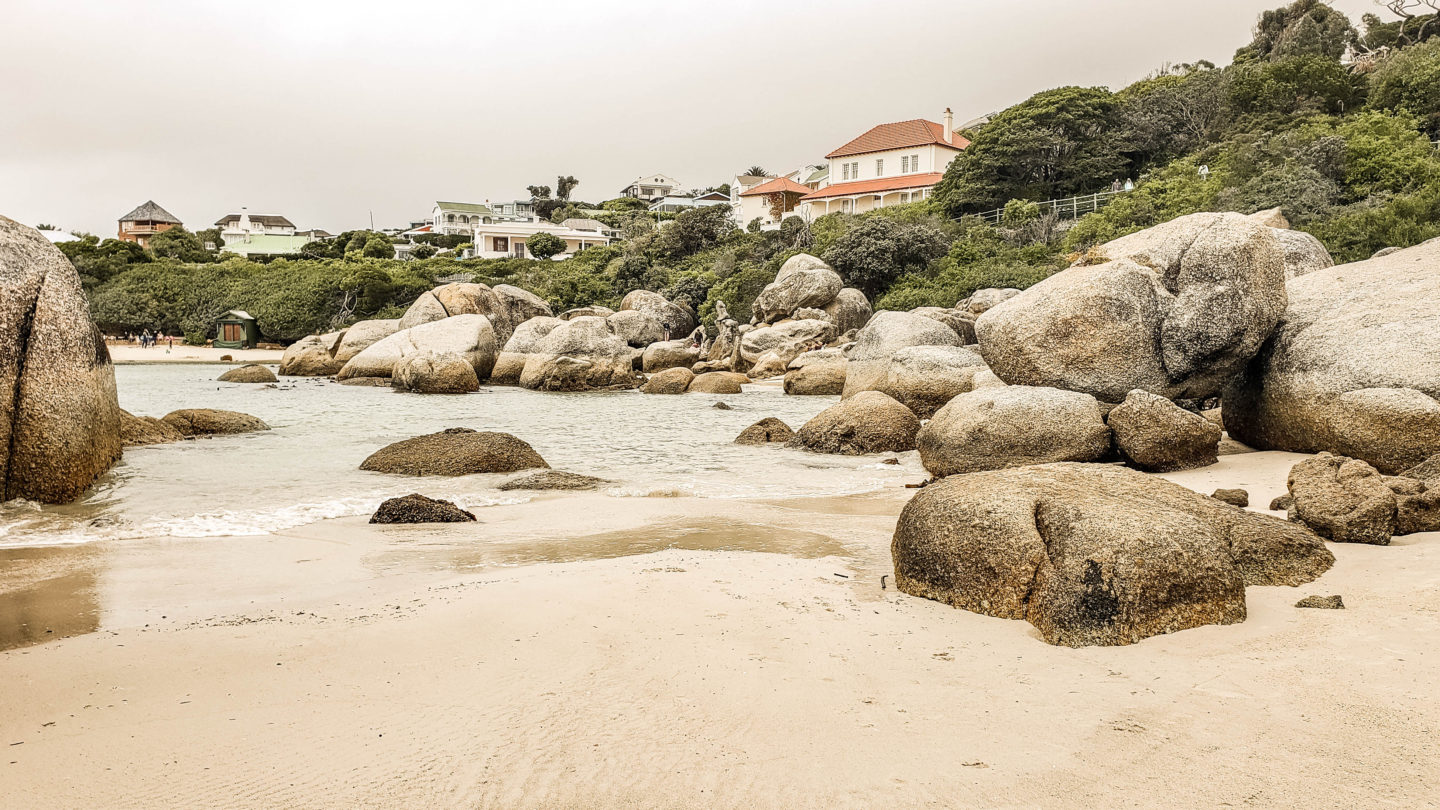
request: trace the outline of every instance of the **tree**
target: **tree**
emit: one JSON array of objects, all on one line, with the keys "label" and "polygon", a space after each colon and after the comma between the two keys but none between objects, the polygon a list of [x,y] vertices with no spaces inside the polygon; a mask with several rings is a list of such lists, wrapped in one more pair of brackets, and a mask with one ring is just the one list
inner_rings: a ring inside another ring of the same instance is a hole
[{"label": "tree", "polygon": [[[1384,7],[1401,19],[1391,22],[1384,22],[1372,14],[1366,14],[1362,19],[1366,26],[1366,33],[1361,44],[1365,50],[1376,51],[1383,47],[1403,48],[1420,43],[1440,34],[1440,0],[1375,0],[1376,4]],[[1429,13],[1415,13],[1423,9],[1429,9]]]},{"label": "tree", "polygon": [[538,259],[545,260],[564,252],[566,248],[566,242],[559,237],[549,233],[541,232],[530,237],[526,242],[526,246],[529,253]]},{"label": "tree", "polygon": [[659,229],[656,239],[657,248],[661,254],[673,259],[683,258],[715,246],[736,229],[730,215],[730,206],[726,205],[685,208],[676,215],[675,219]]},{"label": "tree", "polygon": [[949,244],[943,233],[928,225],[900,223],[886,217],[867,217],[844,234],[821,257],[837,271],[849,286],[857,287],[873,300],[904,273],[921,271],[932,261],[945,255]]},{"label": "tree", "polygon": [[767,177],[771,175],[763,168],[758,165],[753,165],[742,173],[746,176]]},{"label": "tree", "polygon": [[1423,128],[1433,134],[1440,134],[1440,37],[1434,37],[1425,43],[1405,49],[1383,61],[1371,77],[1369,104],[1373,107],[1407,112],[1419,119]]},{"label": "tree", "polygon": [[416,246],[411,252],[411,256],[416,259],[426,259],[432,257],[440,250],[431,244],[422,244]]},{"label": "tree", "polygon": [[1234,59],[1235,64],[1264,61],[1270,61],[1299,56],[1315,56],[1337,61],[1357,42],[1359,36],[1346,15],[1317,0],[1297,0],[1291,5],[1264,12],[1257,25],[1254,38],[1250,44],[1238,50]]},{"label": "tree", "polygon": [[150,237],[148,250],[157,258],[167,258],[192,263],[200,263],[213,261],[213,255],[206,250],[199,237],[182,226],[178,225]]},{"label": "tree", "polygon": [[574,188],[579,185],[579,181],[572,176],[558,176],[556,183],[556,188],[555,195],[557,199],[564,201],[568,201]]}]

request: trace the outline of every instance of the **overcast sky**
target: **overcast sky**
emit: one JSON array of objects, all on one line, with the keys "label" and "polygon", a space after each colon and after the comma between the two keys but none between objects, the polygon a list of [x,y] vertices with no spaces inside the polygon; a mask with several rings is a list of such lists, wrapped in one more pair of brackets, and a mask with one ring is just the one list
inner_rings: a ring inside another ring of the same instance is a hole
[{"label": "overcast sky", "polygon": [[[1245,42],[1259,13],[1282,0],[687,0],[463,2],[128,0],[0,0],[0,213],[31,225],[41,222],[113,236],[118,216],[152,198],[195,229],[245,205],[254,213],[283,213],[303,228],[345,229],[396,226],[428,214],[435,199],[470,201],[514,199],[531,183],[553,184],[557,173],[578,177],[578,199],[607,200],[640,173],[664,172],[693,187],[720,184],[754,163],[775,172],[813,161],[876,123],[924,117],[937,120],[948,105],[959,123],[1059,85],[1125,85],[1165,63],[1209,59],[1221,65]],[[1371,0],[1333,1],[1357,22]]]}]

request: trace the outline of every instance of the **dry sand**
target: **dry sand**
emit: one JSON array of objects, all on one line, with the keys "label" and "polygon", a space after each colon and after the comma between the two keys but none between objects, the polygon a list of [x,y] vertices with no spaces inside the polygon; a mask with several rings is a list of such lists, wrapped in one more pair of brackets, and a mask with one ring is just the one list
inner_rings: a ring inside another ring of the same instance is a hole
[{"label": "dry sand", "polygon": [[[0,794],[10,807],[826,807],[1428,807],[1440,802],[1440,534],[1404,536],[1388,547],[1331,545],[1339,561],[1320,581],[1298,588],[1249,588],[1247,622],[1156,637],[1128,647],[1075,649],[1046,646],[1028,624],[979,616],[880,588],[895,518],[910,492],[895,489],[878,495],[777,503],[560,494],[482,511],[480,525],[380,528],[347,518],[268,537],[156,541],[12,553],[0,567],[0,615],[29,617],[0,634],[17,648],[0,654]],[[1226,456],[1213,468],[1166,476],[1203,491],[1244,482],[1261,508],[1280,491],[1293,454]],[[1343,593],[1344,611],[1293,609],[1302,595]]]},{"label": "dry sand", "polygon": [[221,363],[221,357],[229,355],[235,363],[280,363],[284,350],[260,349],[243,350],[183,345],[177,341],[173,348],[162,345],[144,348],[134,344],[108,344],[113,363],[122,365],[169,363]]}]

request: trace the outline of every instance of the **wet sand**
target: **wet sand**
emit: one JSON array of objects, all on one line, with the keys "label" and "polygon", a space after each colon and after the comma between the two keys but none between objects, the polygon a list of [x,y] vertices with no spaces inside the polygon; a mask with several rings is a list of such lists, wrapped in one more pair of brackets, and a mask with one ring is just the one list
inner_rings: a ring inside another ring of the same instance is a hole
[{"label": "wet sand", "polygon": [[[1249,588],[1247,622],[1156,637],[1128,647],[1072,650],[1045,645],[1027,623],[983,617],[881,588],[895,518],[912,491],[896,488],[872,495],[770,502],[561,494],[482,510],[478,525],[376,528],[349,517],[262,537],[124,542],[10,552],[0,559],[0,683],[0,784],[9,805],[32,807],[272,806],[713,807],[1424,807],[1440,802],[1440,665],[1440,534],[1401,536],[1389,547],[1332,545],[1338,564],[1317,582],[1298,588]],[[1244,482],[1261,509],[1282,489],[1293,454],[1251,453],[1169,478],[1202,491]],[[1346,611],[1293,609],[1302,595],[1343,593]]]},{"label": "wet sand", "polygon": [[135,344],[112,344],[108,346],[113,362],[118,365],[136,365],[166,363],[220,363],[223,356],[230,355],[236,364],[252,363],[279,364],[284,350],[260,349],[243,350],[183,345],[177,341],[173,348],[162,345],[145,348]]}]

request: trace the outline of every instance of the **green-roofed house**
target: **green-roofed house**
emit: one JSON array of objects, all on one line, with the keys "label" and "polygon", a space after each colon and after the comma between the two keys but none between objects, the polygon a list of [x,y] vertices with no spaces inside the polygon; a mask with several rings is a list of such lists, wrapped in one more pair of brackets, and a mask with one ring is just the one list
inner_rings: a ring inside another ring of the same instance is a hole
[{"label": "green-roofed house", "polygon": [[239,238],[226,238],[221,252],[234,253],[247,258],[269,258],[298,255],[305,244],[315,240],[311,235],[253,234]]},{"label": "green-roofed house", "polygon": [[476,225],[493,222],[497,215],[491,208],[483,204],[437,201],[432,212],[432,232],[442,234],[453,234],[468,235],[473,233]]}]

